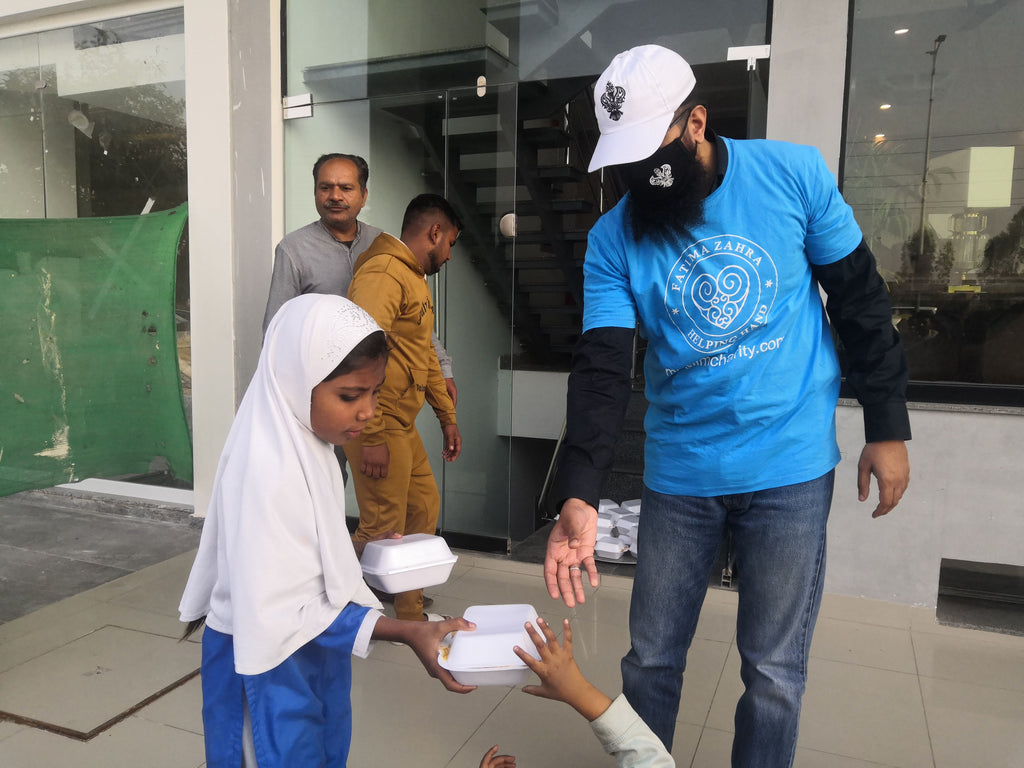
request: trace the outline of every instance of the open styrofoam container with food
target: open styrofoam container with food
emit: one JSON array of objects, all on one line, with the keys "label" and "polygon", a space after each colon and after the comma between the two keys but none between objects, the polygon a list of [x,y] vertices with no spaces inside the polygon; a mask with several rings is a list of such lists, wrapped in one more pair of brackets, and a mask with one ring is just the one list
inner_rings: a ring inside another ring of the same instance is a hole
[{"label": "open styrofoam container with food", "polygon": [[432,586],[446,582],[457,559],[442,537],[428,534],[409,534],[397,539],[389,539],[367,542],[360,561],[364,579],[371,587],[393,594]]},{"label": "open styrofoam container with food", "polygon": [[530,678],[531,670],[513,651],[513,646],[518,646],[539,660],[539,653],[525,629],[525,623],[529,621],[536,627],[537,613],[533,606],[526,604],[470,606],[463,617],[477,625],[475,630],[453,632],[442,645],[439,655],[439,665],[451,672],[456,681],[465,685],[487,686],[492,685],[514,686],[523,684]]}]

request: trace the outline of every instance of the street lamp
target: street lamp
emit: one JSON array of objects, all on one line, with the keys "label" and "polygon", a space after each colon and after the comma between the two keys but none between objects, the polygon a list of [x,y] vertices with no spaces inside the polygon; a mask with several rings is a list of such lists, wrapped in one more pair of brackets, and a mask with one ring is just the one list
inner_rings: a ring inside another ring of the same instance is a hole
[{"label": "street lamp", "polygon": [[925,53],[932,57],[930,84],[926,129],[926,138],[921,186],[921,201],[918,262],[916,266],[915,273],[921,270],[924,259],[925,219],[927,172],[929,163],[932,112],[934,97],[934,84],[936,69],[937,56],[940,46],[946,39],[946,34],[939,34],[935,40],[933,49]]}]

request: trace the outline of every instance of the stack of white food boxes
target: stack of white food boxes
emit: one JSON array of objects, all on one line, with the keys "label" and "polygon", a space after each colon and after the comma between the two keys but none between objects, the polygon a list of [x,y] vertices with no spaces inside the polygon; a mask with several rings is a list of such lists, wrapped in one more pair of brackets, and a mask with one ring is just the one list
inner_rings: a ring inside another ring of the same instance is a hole
[{"label": "stack of white food boxes", "polygon": [[[528,667],[512,650],[517,645],[538,659],[539,653],[524,628],[526,621],[536,625],[538,615],[533,606],[526,604],[471,606],[465,611],[464,617],[477,625],[475,631],[450,633],[442,643],[438,658],[440,666],[449,670],[456,681],[469,685],[521,685],[527,681],[531,673]],[[447,580],[457,559],[442,537],[426,534],[411,534],[398,539],[388,539],[366,543],[360,562],[364,580],[373,587],[391,594],[442,584]]]},{"label": "stack of white food boxes", "polygon": [[603,559],[618,560],[627,552],[637,555],[636,537],[640,511],[640,499],[624,501],[620,505],[609,499],[603,499],[599,502],[598,513],[598,527],[595,554]]}]

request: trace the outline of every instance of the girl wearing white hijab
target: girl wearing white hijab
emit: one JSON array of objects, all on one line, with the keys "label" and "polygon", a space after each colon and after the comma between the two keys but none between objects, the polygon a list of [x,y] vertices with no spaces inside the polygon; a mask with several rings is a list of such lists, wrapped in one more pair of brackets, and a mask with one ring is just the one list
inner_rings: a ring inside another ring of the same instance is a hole
[{"label": "girl wearing white hijab", "polygon": [[182,621],[190,622],[186,637],[205,623],[202,666],[203,712],[208,767],[246,766],[345,766],[351,737],[351,655],[366,657],[375,638],[410,644],[431,676],[438,677],[449,691],[469,692],[437,664],[438,645],[446,633],[475,626],[461,618],[437,622],[406,622],[382,616],[381,605],[365,583],[345,521],[343,478],[332,448],[356,437],[373,415],[384,374],[388,348],[384,333],[366,312],[342,297],[310,294],[287,301],[270,322],[256,372],[239,408],[221,456],[198,551],[179,609]]}]

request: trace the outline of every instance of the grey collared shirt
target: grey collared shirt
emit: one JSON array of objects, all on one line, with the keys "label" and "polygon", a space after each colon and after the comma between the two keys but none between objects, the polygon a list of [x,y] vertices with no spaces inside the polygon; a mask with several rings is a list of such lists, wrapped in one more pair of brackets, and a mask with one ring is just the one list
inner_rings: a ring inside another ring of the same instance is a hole
[{"label": "grey collared shirt", "polygon": [[[356,260],[382,232],[380,228],[358,221],[355,239],[350,243],[340,242],[319,219],[286,235],[276,247],[272,279],[263,324],[264,334],[274,315],[286,301],[303,294],[317,293],[347,296]],[[436,336],[431,335],[444,378],[453,378],[452,360]]]}]

